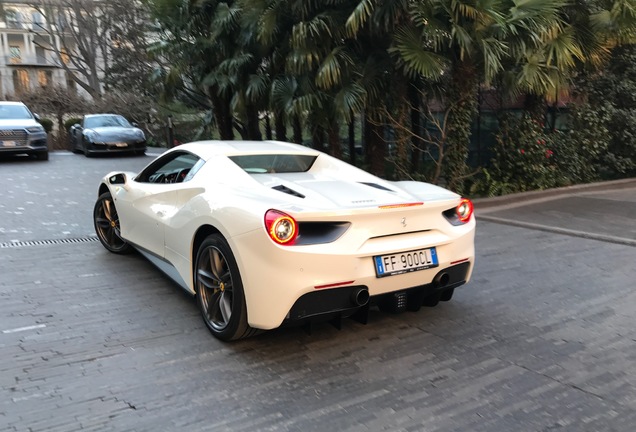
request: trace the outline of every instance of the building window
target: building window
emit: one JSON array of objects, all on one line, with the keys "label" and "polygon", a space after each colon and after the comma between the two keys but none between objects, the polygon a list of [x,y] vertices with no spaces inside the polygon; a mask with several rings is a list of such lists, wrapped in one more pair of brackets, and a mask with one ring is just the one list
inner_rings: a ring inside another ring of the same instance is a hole
[{"label": "building window", "polygon": [[28,71],[24,69],[13,70],[13,81],[15,93],[19,94],[25,92],[27,92],[30,88],[30,83]]},{"label": "building window", "polygon": [[12,9],[5,10],[5,17],[7,28],[19,29],[23,28],[22,15],[18,12]]},{"label": "building window", "polygon": [[21,51],[19,46],[11,46],[9,47],[10,57],[9,62],[12,64],[20,64],[21,62]]},{"label": "building window", "polygon": [[64,12],[59,12],[57,16],[56,22],[58,30],[64,30],[68,28],[68,21],[66,16]]},{"label": "building window", "polygon": [[68,64],[70,59],[68,54],[64,48],[63,47],[60,51],[60,58],[63,64],[67,65]]},{"label": "building window", "polygon": [[41,87],[47,87],[51,84],[52,78],[52,72],[50,71],[45,71],[42,70],[38,71],[38,82]]},{"label": "building window", "polygon": [[33,26],[31,27],[35,30],[39,30],[43,28],[44,26],[44,17],[40,12],[36,11],[35,10],[32,14],[32,20]]},{"label": "building window", "polygon": [[66,79],[67,88],[71,94],[77,94],[76,83],[73,78],[70,74],[67,74]]}]

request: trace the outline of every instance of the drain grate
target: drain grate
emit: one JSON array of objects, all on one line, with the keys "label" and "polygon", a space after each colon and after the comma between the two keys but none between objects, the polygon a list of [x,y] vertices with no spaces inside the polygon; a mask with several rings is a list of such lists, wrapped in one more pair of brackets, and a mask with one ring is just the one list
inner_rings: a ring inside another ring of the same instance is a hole
[{"label": "drain grate", "polygon": [[98,238],[95,236],[87,236],[89,237],[56,239],[46,240],[18,241],[14,242],[0,243],[0,249],[10,248],[27,247],[39,246],[56,245],[67,244],[82,243],[86,243],[98,241]]}]

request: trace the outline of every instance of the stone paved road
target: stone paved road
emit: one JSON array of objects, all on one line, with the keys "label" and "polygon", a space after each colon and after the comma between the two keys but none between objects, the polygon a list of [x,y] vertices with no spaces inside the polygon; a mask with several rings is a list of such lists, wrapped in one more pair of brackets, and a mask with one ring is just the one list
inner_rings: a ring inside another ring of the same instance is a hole
[{"label": "stone paved road", "polygon": [[[301,328],[281,329],[232,344],[223,344],[209,335],[198,314],[195,302],[138,255],[115,256],[90,239],[92,229],[90,217],[96,181],[110,169],[139,169],[150,158],[88,159],[72,155],[52,154],[49,163],[0,161],[5,186],[0,195],[0,431],[173,431],[567,431],[633,431],[636,420],[635,248],[628,245],[480,221],[477,236],[478,261],[473,280],[448,303],[416,313],[389,315],[374,312],[366,326],[348,320],[341,331],[325,324],[308,335]],[[58,240],[58,244],[25,243],[36,240]],[[8,244],[13,239],[24,243],[17,246]],[[59,240],[85,238],[85,242]]]}]

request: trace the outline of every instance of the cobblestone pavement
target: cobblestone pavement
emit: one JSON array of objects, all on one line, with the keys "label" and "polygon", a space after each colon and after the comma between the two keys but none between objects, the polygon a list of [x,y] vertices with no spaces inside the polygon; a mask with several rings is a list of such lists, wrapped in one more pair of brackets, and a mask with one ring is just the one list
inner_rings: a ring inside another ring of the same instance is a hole
[{"label": "cobblestone pavement", "polygon": [[[0,161],[3,184],[0,200],[0,431],[173,431],[573,431],[633,431],[636,424],[636,330],[634,325],[636,248],[628,244],[560,232],[478,220],[477,263],[472,282],[457,292],[453,301],[412,313],[389,315],[374,311],[367,326],[348,320],[340,331],[326,324],[315,328],[311,335],[298,328],[276,330],[228,345],[213,338],[202,323],[194,301],[138,255],[118,256],[109,253],[93,238],[91,215],[98,179],[109,170],[142,168],[151,158],[89,158],[52,152],[50,162]],[[565,208],[545,210],[548,201],[531,201],[511,213],[510,203],[482,204],[484,217],[509,221],[523,213],[522,222],[548,227],[552,216]],[[634,219],[628,213],[624,229],[599,234],[629,239]],[[576,233],[595,226],[595,215],[576,226]],[[614,223],[614,206],[609,206],[602,223]],[[619,213],[615,224],[625,223],[625,214]]]}]

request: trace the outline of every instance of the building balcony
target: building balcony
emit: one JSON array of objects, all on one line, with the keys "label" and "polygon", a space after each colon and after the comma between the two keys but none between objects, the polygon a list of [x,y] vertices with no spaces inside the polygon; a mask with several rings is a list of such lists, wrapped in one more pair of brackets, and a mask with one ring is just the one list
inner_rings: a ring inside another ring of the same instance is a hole
[{"label": "building balcony", "polygon": [[28,66],[51,67],[61,67],[59,60],[38,55],[23,55],[19,57],[15,57],[7,55],[1,57],[4,65],[9,66]]}]

